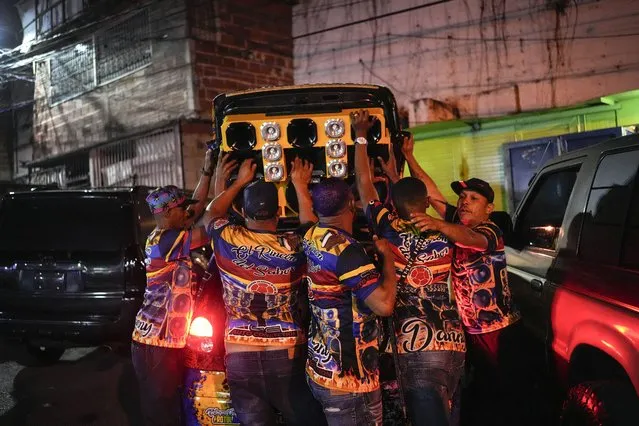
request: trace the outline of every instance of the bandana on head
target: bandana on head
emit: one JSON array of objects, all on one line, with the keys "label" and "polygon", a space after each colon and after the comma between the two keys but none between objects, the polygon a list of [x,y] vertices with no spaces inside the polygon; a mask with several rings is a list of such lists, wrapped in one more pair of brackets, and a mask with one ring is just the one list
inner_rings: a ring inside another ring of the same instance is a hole
[{"label": "bandana on head", "polygon": [[173,185],[162,187],[153,191],[146,197],[146,201],[152,213],[157,214],[165,212],[172,208],[174,208],[186,204],[192,204],[196,200],[187,200],[186,196],[182,190]]}]

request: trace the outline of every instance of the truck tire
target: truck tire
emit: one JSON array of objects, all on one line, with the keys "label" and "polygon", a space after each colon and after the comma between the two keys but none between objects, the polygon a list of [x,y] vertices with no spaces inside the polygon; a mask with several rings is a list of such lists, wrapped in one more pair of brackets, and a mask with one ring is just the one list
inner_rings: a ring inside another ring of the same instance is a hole
[{"label": "truck tire", "polygon": [[632,386],[620,381],[594,381],[581,383],[570,388],[561,413],[560,426],[627,426],[636,425],[639,418],[639,399]]},{"label": "truck tire", "polygon": [[34,359],[40,363],[45,364],[51,364],[57,362],[61,357],[65,351],[65,348],[46,346],[41,346],[29,343],[27,346],[27,351]]}]

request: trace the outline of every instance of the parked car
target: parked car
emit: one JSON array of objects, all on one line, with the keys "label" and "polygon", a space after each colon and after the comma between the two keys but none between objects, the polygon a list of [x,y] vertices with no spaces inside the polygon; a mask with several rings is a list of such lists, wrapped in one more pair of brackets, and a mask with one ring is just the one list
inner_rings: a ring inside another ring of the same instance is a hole
[{"label": "parked car", "polygon": [[516,213],[511,244],[507,247],[508,273],[513,296],[521,310],[525,326],[547,360],[548,373],[562,385],[561,425],[639,425],[639,135],[630,135],[557,157],[543,166],[532,182]]},{"label": "parked car", "polygon": [[149,188],[137,187],[130,189],[109,189],[41,191],[6,194],[0,206],[0,336],[23,339],[32,354],[43,360],[50,361],[58,359],[67,347],[116,341],[129,342],[136,314],[141,304],[146,284],[144,258],[144,246],[146,238],[155,225],[145,200]]},{"label": "parked car", "polygon": [[[366,108],[378,118],[378,124],[370,130],[368,151],[371,158],[388,158],[390,149],[394,149],[401,170],[403,163],[399,142],[403,139],[395,99],[388,89],[379,85],[329,85],[303,86],[251,90],[243,92],[219,95],[214,101],[215,134],[219,136],[220,150],[239,160],[252,157],[257,163],[256,177],[275,183],[279,190],[281,214],[278,229],[283,232],[292,231],[299,225],[295,192],[287,179],[290,163],[296,157],[307,159],[314,164],[312,184],[331,176],[354,184],[354,137],[351,133],[349,113],[356,109]],[[187,425],[239,424],[232,407],[224,372],[224,338],[225,317],[221,286],[213,261],[208,271],[213,274],[201,287],[190,331],[186,356],[187,371],[184,389],[183,407]],[[370,236],[361,210],[354,227],[354,235],[361,241],[370,243]],[[376,163],[375,174],[382,174],[381,168]],[[387,193],[381,185],[380,192]]]},{"label": "parked car", "polygon": [[9,181],[0,181],[0,198],[6,194],[10,192],[18,192],[35,191],[44,190],[59,189],[58,185],[54,183],[50,184],[36,184],[20,183]]}]

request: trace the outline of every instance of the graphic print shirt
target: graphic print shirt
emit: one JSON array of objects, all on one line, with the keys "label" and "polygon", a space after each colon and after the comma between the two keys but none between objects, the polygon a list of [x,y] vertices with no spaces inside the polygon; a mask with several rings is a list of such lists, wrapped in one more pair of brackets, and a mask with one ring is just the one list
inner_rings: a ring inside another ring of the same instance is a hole
[{"label": "graphic print shirt", "polygon": [[149,345],[173,348],[181,348],[185,346],[187,336],[191,321],[196,281],[192,273],[192,264],[190,255],[193,230],[155,229],[149,236],[146,243],[146,271],[147,283],[142,306],[137,315],[132,340]]},{"label": "graphic print shirt", "polygon": [[325,388],[356,393],[370,392],[379,388],[378,350],[378,330],[376,317],[370,309],[365,305],[364,300],[377,288],[380,275],[360,244],[344,231],[335,228],[315,225],[305,233],[303,244],[308,263],[309,291],[309,303],[311,310],[311,324],[308,341],[307,373],[312,380]]},{"label": "graphic print shirt", "polygon": [[[473,334],[480,334],[495,331],[505,327],[520,319],[520,314],[512,300],[508,279],[502,232],[495,223],[488,221],[475,226],[473,230],[485,236],[488,241],[488,249],[482,252],[456,246],[452,266],[452,282],[460,315],[468,333]],[[446,220],[450,222],[457,222],[456,208],[448,204],[446,212]]]},{"label": "graphic print shirt", "polygon": [[[399,353],[406,353],[435,350],[465,351],[465,343],[463,331],[455,303],[450,300],[448,281],[450,273],[453,249],[447,238],[440,233],[421,234],[421,242],[419,232],[410,222],[401,219],[378,200],[374,200],[367,206],[366,213],[369,225],[378,235],[388,240],[394,253],[396,273],[399,279],[411,256],[414,258],[413,265],[403,284],[398,284],[395,314],[395,331],[397,338],[397,348]],[[390,345],[385,351],[391,352]],[[421,246],[420,252],[415,251]]]},{"label": "graphic print shirt", "polygon": [[251,230],[242,225],[235,225],[224,219],[218,219],[209,225],[208,230],[212,243],[223,286],[223,294],[227,315],[225,342],[249,345],[291,346],[307,341],[298,306],[300,284],[306,270],[306,262],[298,236]]}]

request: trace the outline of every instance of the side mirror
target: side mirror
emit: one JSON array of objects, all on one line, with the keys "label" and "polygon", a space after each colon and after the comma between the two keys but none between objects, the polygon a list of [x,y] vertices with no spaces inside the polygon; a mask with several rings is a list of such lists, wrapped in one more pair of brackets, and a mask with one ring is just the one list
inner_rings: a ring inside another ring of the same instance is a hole
[{"label": "side mirror", "polygon": [[559,233],[559,227],[549,226],[534,226],[525,231],[526,237],[524,242],[526,245],[544,249],[554,249],[556,240]]}]

